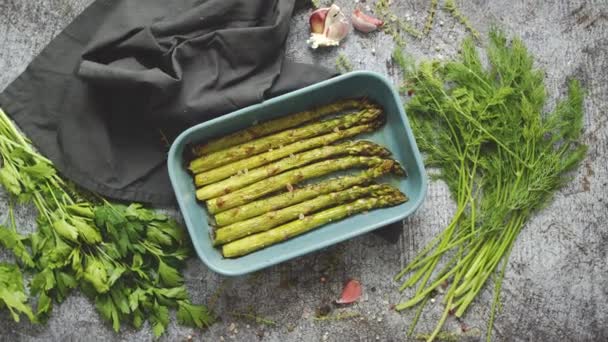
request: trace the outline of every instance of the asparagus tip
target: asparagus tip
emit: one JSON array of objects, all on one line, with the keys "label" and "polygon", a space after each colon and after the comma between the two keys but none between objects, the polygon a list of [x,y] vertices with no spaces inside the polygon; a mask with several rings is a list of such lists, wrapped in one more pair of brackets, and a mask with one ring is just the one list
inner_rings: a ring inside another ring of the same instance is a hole
[{"label": "asparagus tip", "polygon": [[194,171],[192,161],[197,157],[195,153],[195,146],[191,145],[187,145],[182,154],[183,166],[186,168],[192,173],[194,173]]},{"label": "asparagus tip", "polygon": [[386,121],[384,115],[380,115],[380,117],[376,120],[372,121],[369,125],[371,130],[375,130],[383,126]]},{"label": "asparagus tip", "polygon": [[360,99],[361,103],[363,103],[365,108],[380,108],[381,106],[375,101],[366,96],[365,96]]},{"label": "asparagus tip", "polygon": [[392,186],[388,184],[375,184],[369,186],[374,188],[374,190],[372,193],[376,196],[381,196],[393,194],[397,192],[399,192],[399,190]]},{"label": "asparagus tip", "polygon": [[374,185],[378,189],[372,192],[377,197],[385,200],[387,205],[394,205],[402,203],[408,200],[407,196],[403,193],[397,188],[388,184]]},{"label": "asparagus tip", "polygon": [[391,153],[388,149],[373,142],[368,140],[361,140],[356,142],[356,144],[361,147],[362,151],[364,155],[378,156],[383,157],[387,157],[391,155]]},{"label": "asparagus tip", "polygon": [[404,202],[408,201],[408,197],[403,193],[400,191],[396,189],[394,189],[395,191],[390,195],[389,195],[391,198],[393,203],[396,204],[404,203]]},{"label": "asparagus tip", "polygon": [[186,150],[193,156],[198,156],[200,152],[200,145],[192,145]]},{"label": "asparagus tip", "polygon": [[370,101],[368,97],[362,97],[360,100],[361,103],[363,104],[364,108],[370,108],[374,107],[374,103],[371,101]]},{"label": "asparagus tip", "polygon": [[403,176],[407,176],[407,173],[405,169],[398,161],[392,159],[393,163],[391,166],[392,172],[396,174],[397,175]]}]

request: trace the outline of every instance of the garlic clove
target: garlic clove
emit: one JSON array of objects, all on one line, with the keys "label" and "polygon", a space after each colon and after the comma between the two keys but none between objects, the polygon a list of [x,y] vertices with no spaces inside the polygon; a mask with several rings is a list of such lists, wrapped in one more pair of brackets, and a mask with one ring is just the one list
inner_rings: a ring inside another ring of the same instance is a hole
[{"label": "garlic clove", "polygon": [[356,29],[362,32],[367,33],[371,32],[377,29],[383,25],[383,21],[371,16],[366,14],[357,9],[356,8],[352,15],[352,23],[355,28]]},{"label": "garlic clove", "polygon": [[325,35],[328,39],[339,41],[343,39],[349,33],[350,29],[350,24],[347,19],[343,12],[341,12],[340,8],[334,4],[330,7],[325,24]]},{"label": "garlic clove", "polygon": [[356,301],[361,297],[362,293],[362,288],[360,282],[356,280],[350,279],[345,285],[340,299],[336,300],[336,304],[347,304],[352,303]]},{"label": "garlic clove", "polygon": [[309,19],[310,29],[311,33],[323,33],[325,26],[325,22],[329,8],[319,8],[312,13]]}]

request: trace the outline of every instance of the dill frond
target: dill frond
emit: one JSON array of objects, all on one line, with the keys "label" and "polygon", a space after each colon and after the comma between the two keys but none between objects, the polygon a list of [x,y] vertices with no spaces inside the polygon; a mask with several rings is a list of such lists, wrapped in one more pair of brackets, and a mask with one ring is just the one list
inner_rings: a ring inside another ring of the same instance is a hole
[{"label": "dill frond", "polygon": [[352,71],[353,69],[352,65],[348,58],[342,53],[340,53],[337,58],[335,64],[337,69],[342,73],[346,73]]},{"label": "dill frond", "polygon": [[405,42],[402,36],[402,33],[406,33],[415,38],[421,38],[424,34],[418,30],[405,20],[398,17],[391,11],[388,0],[378,0],[375,5],[376,13],[384,23],[382,30],[391,36],[397,45],[403,47],[405,46]]},{"label": "dill frond", "polygon": [[430,32],[432,28],[438,2],[438,0],[431,0],[430,5],[429,11],[426,19],[424,27],[423,32],[426,36]]},{"label": "dill frond", "polygon": [[444,4],[444,9],[449,13],[469,31],[476,40],[480,40],[480,35],[478,31],[471,25],[467,17],[462,14],[458,8],[453,0],[446,0]]}]

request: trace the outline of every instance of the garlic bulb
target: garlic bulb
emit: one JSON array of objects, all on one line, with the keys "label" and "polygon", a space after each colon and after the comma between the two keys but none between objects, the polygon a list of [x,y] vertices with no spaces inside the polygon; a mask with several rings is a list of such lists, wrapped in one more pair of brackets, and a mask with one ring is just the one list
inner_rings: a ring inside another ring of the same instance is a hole
[{"label": "garlic bulb", "polygon": [[350,31],[350,24],[344,14],[337,5],[333,4],[328,8],[320,8],[312,13],[309,21],[310,25],[311,35],[307,42],[314,50],[320,46],[337,46],[340,42]]}]

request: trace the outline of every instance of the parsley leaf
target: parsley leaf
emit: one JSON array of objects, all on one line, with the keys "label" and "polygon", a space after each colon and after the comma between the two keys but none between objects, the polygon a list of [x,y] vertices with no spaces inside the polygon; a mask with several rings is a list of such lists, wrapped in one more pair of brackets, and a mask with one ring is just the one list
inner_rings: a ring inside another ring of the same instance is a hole
[{"label": "parsley leaf", "polygon": [[70,220],[70,221],[77,231],[78,236],[87,244],[96,244],[102,241],[102,238],[100,232],[89,224],[83,218],[75,217]]},{"label": "parsley leaf", "polygon": [[41,293],[45,293],[55,288],[56,284],[56,280],[53,273],[53,270],[49,268],[45,268],[45,269],[38,273],[34,276],[30,285],[31,290],[34,295]]},{"label": "parsley leaf", "polygon": [[166,286],[175,287],[179,286],[183,284],[183,278],[176,269],[168,265],[160,259],[159,264],[158,273],[160,277],[161,282]]},{"label": "parsley leaf", "polygon": [[75,276],[69,273],[62,271],[58,270],[54,272],[57,285],[58,295],[58,301],[61,301],[69,294],[71,290],[77,287],[78,283]]},{"label": "parsley leaf", "polygon": [[21,272],[17,266],[5,263],[0,263],[0,308],[4,307],[4,306],[8,308],[13,318],[16,322],[20,322],[20,314],[24,314],[33,322],[37,321],[31,309],[27,304],[27,296],[24,291],[24,289]]},{"label": "parsley leaf", "polygon": [[83,276],[85,280],[89,282],[95,289],[99,293],[105,293],[109,291],[108,279],[107,270],[104,264],[99,260],[93,256],[87,254],[86,261],[86,265]]},{"label": "parsley leaf", "polygon": [[118,332],[120,328],[120,323],[119,314],[117,309],[110,295],[106,294],[100,295],[96,298],[96,307],[104,319],[112,322],[112,326],[115,331]]},{"label": "parsley leaf", "polygon": [[73,242],[77,242],[78,236],[78,229],[74,226],[70,224],[64,219],[59,219],[53,222],[52,226],[55,230],[60,236]]},{"label": "parsley leaf", "polygon": [[165,331],[166,327],[168,326],[169,320],[169,316],[168,307],[161,305],[155,300],[150,319],[152,326],[154,335],[157,337],[161,336]]},{"label": "parsley leaf", "polygon": [[177,315],[178,321],[182,324],[194,327],[198,327],[200,328],[208,326],[213,322],[213,317],[208,311],[206,307],[202,305],[194,305],[185,300],[183,301],[178,301],[178,308]]},{"label": "parsley leaf", "polygon": [[5,166],[0,169],[0,184],[4,186],[8,191],[10,193],[17,195],[21,194],[21,185],[19,181],[19,177],[16,172],[13,168],[9,168]]},{"label": "parsley leaf", "polygon": [[29,267],[34,267],[35,265],[33,260],[22,241],[27,239],[11,229],[4,227],[0,225],[0,244],[6,248],[11,250],[16,257],[25,265]]},{"label": "parsley leaf", "polygon": [[53,176],[56,172],[54,168],[48,164],[43,162],[38,161],[34,164],[23,167],[21,171],[26,173],[32,181],[37,182]]}]

